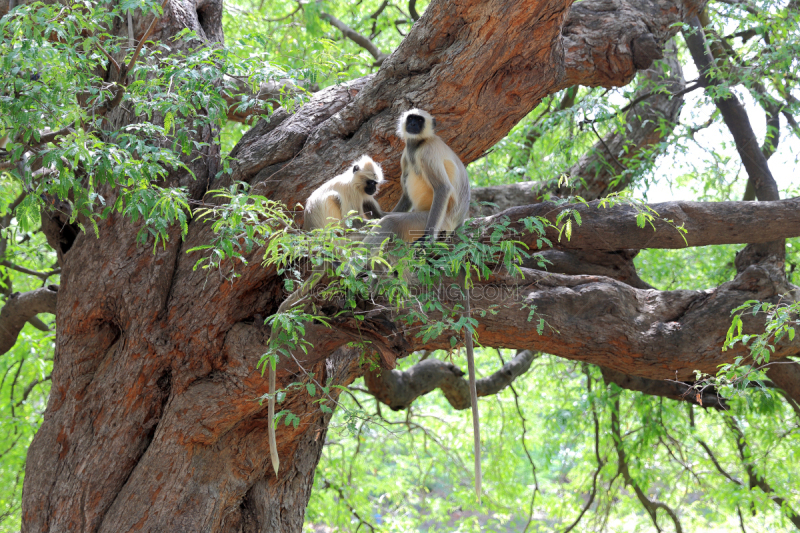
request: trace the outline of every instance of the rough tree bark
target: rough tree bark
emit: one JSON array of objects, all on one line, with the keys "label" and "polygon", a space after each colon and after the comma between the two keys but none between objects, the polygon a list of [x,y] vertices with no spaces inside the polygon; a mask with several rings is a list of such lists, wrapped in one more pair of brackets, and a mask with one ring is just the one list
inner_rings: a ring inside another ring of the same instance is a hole
[{"label": "rough tree bark", "polygon": [[[58,332],[51,393],[43,424],[29,451],[23,499],[23,531],[55,531],[299,531],[329,420],[306,394],[289,393],[283,406],[301,417],[298,428],[280,426],[277,436],[282,469],[278,478],[268,469],[265,409],[254,399],[266,392],[266,381],[254,368],[270,333],[260,324],[285,298],[275,272],[252,260],[235,281],[192,269],[198,256],[184,251],[211,239],[210,226],[192,221],[184,243],[175,231],[165,249],[136,246],[137,225],[113,215],[100,226],[100,238],[83,234],[61,241],[62,281],[57,307]],[[573,84],[613,86],[629,83],[637,69],[647,68],[680,21],[696,12],[698,5],[665,0],[638,2],[585,0],[570,9],[570,0],[433,1],[407,38],[373,76],[321,91],[293,116],[280,111],[248,132],[233,152],[237,160],[232,178],[250,182],[261,193],[291,205],[306,198],[307,192],[365,151],[381,162],[392,182],[382,198],[385,205],[396,199],[400,144],[393,132],[397,112],[414,104],[431,110],[441,122],[442,137],[469,163],[499,140],[546,95]],[[531,347],[582,360],[596,360],[613,369],[653,377],[670,377],[719,364],[721,326],[731,307],[749,298],[773,298],[787,287],[780,272],[756,264],[727,285],[711,291],[650,291],[598,276],[573,276],[527,271],[523,280],[506,280],[501,272],[486,284],[508,283],[546,312],[564,333],[537,336],[517,305],[510,306],[497,334],[480,329],[484,345],[509,347],[517,336]],[[344,321],[332,332],[308,328],[315,349],[299,362],[280,361],[277,380],[284,386],[313,372],[318,381],[346,385],[362,374],[357,351],[344,347],[352,324]],[[170,0],[153,36],[164,42],[185,26],[211,41],[222,41],[220,0]],[[758,238],[755,217],[733,220],[741,206],[722,206],[712,242],[742,242],[742,234]],[[418,347],[387,321],[375,320],[361,327],[388,354],[403,355]],[[171,183],[190,185],[192,194],[200,198],[217,170],[218,153],[210,152],[192,163],[198,181],[175,175]],[[660,240],[682,246],[663,230],[613,245],[628,250]],[[700,206],[691,205],[685,219],[711,220]],[[630,223],[630,212],[612,209],[613,223]],[[760,207],[798,211],[786,201]],[[109,119],[122,123],[136,119],[121,111]],[[150,21],[138,18],[133,25],[138,37]],[[782,355],[797,354],[797,344],[781,346]],[[800,227],[783,225],[786,236],[800,234]],[[706,229],[698,225],[696,244]],[[507,216],[528,216],[525,210]]]},{"label": "rough tree bark", "polygon": [[[473,189],[471,216],[487,216],[512,207],[539,202],[546,192],[560,196],[578,195],[587,200],[595,200],[609,193],[622,190],[629,186],[636,172],[642,152],[648,148],[661,142],[669,135],[676,124],[684,101],[682,93],[686,87],[675,47],[672,43],[666,51],[664,60],[643,71],[640,76],[639,88],[625,112],[626,126],[613,131],[599,140],[574,166],[565,172],[570,179],[568,186],[558,186],[558,178],[544,181],[525,181],[507,185],[490,186]],[[654,90],[654,84],[664,84],[664,91]],[[590,122],[586,127],[595,128]]]}]

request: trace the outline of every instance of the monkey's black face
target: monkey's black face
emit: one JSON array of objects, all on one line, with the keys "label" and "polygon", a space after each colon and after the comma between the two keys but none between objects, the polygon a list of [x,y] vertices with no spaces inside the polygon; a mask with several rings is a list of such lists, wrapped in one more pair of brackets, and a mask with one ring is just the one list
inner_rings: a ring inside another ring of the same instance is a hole
[{"label": "monkey's black face", "polygon": [[365,185],[364,192],[368,195],[374,195],[377,190],[377,181],[373,180],[367,180]]},{"label": "monkey's black face", "polygon": [[406,123],[406,131],[407,133],[416,135],[422,132],[424,128],[425,124],[425,118],[419,115],[412,114],[407,116]]}]

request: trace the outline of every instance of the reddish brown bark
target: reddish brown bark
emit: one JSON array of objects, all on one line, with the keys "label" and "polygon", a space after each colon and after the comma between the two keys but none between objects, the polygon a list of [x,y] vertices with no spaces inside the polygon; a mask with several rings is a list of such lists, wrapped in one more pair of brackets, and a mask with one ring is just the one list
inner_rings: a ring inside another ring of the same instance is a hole
[{"label": "reddish brown bark", "polygon": [[[100,238],[85,234],[63,241],[54,234],[64,264],[57,306],[58,331],[51,394],[44,422],[29,451],[23,499],[23,531],[299,531],[329,418],[305,392],[290,392],[283,406],[301,417],[298,428],[279,426],[278,442],[282,471],[276,478],[267,467],[265,408],[256,401],[267,384],[255,367],[269,333],[259,324],[285,298],[275,271],[262,268],[257,260],[236,268],[242,276],[230,281],[220,274],[193,270],[198,254],[184,251],[212,240],[209,225],[192,221],[184,243],[175,229],[165,248],[136,245],[137,225],[113,215],[100,226]],[[376,75],[322,91],[292,117],[281,111],[246,134],[233,153],[237,160],[232,178],[248,181],[260,192],[291,205],[306,198],[308,191],[365,151],[383,163],[392,183],[382,201],[387,205],[396,196],[400,142],[393,133],[397,112],[413,105],[424,106],[440,118],[442,136],[468,163],[495,143],[544,96],[569,84],[625,85],[676,29],[671,25],[693,11],[676,2],[615,4],[618,16],[603,1],[584,0],[570,13],[568,0],[508,1],[501,3],[435,1]],[[658,376],[710,367],[737,353],[719,354],[722,317],[744,298],[772,298],[783,285],[774,269],[753,266],[735,281],[711,292],[653,293],[603,278],[527,272],[519,287],[561,331],[539,336],[514,305],[493,333],[485,320],[479,330],[485,345],[509,346],[519,341],[576,359],[605,361],[608,367]],[[359,375],[358,354],[342,347],[354,325],[344,320],[332,331],[310,326],[309,337],[316,345],[300,365],[284,360],[277,369],[280,386],[307,379],[310,371],[320,383],[348,384]],[[184,27],[192,28],[211,41],[221,41],[220,2],[172,0],[152,37],[163,41]],[[201,197],[218,166],[214,148],[191,162],[197,181],[184,174],[172,176],[170,183],[189,185],[193,196]],[[364,325],[389,354],[405,355],[414,340],[391,335],[394,325],[379,315]],[[743,237],[720,221],[713,238],[736,243]],[[119,108],[108,119],[120,125],[134,119]],[[665,231],[649,232],[645,242],[623,243],[622,248],[636,248]],[[620,220],[633,235],[629,211],[619,211]],[[135,21],[137,36],[150,20]],[[781,347],[783,355],[796,353],[796,346]],[[773,208],[782,209],[790,204],[775,202]],[[208,140],[213,131],[197,133]],[[608,333],[596,337],[595,327]]]},{"label": "reddish brown bark", "polygon": [[[786,282],[780,263],[766,262],[751,266],[733,280],[715,289],[663,291],[637,289],[619,281],[598,276],[569,276],[525,269],[523,278],[514,278],[500,272],[485,281],[476,281],[470,295],[476,315],[481,317],[476,331],[483,346],[537,350],[571,359],[589,362],[628,374],[654,379],[692,380],[696,369],[713,375],[720,364],[730,362],[738,355],[747,355],[741,344],[723,353],[722,348],[730,321],[730,310],[748,300],[777,301],[793,288]],[[406,337],[412,350],[450,349],[450,335],[428,341],[412,336]],[[779,343],[773,356],[776,360],[800,354],[800,339]],[[443,290],[436,296],[445,306],[459,302],[457,291]],[[754,333],[763,327],[763,322],[750,316],[742,316],[747,330]],[[499,313],[481,316],[480,311],[495,305]],[[546,321],[541,335],[536,331],[540,318]],[[536,313],[531,318],[532,306]]]}]

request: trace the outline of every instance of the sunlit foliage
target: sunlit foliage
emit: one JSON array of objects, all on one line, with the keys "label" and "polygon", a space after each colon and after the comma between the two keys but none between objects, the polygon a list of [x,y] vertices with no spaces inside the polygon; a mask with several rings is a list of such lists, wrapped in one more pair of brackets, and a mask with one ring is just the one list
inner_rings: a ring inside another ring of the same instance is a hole
[{"label": "sunlit foliage", "polygon": [[[305,528],[309,531],[640,531],[655,529],[642,497],[674,508],[685,531],[790,531],[791,508],[800,512],[800,416],[777,390],[756,388],[730,399],[726,413],[605,386],[599,368],[540,354],[528,372],[500,394],[481,400],[486,498],[479,509],[472,493],[470,411],[454,411],[438,392],[419,398],[408,411],[392,412],[354,384],[342,397],[315,480]],[[190,204],[185,188],[164,186],[170,175],[217,142],[226,156],[258,116],[241,123],[229,120],[227,96],[251,89],[237,104],[241,112],[258,109],[263,117],[279,106],[293,110],[321,88],[376,72],[382,60],[398,46],[428,2],[240,0],[224,4],[225,46],[206,48],[192,34],[181,37],[193,45],[175,49],[163,43],[138,53],[105,29],[132,7],[159,15],[161,3],[144,0],[119,4],[104,2],[18,6],[0,21],[0,136],[15,159],[31,148],[41,160],[37,165],[0,167],[0,218],[18,200],[15,213],[0,230],[0,291],[3,303],[13,294],[60,282],[55,254],[39,230],[39,210],[47,201],[67,204],[70,221],[92,233],[111,210],[143,222],[140,242],[156,247],[207,205]],[[797,195],[800,184],[795,178],[800,136],[794,117],[799,114],[800,11],[795,1],[754,0],[709,4],[710,38],[720,57],[715,77],[745,101],[784,196]],[[627,106],[643,83],[641,74],[631,86],[619,90],[573,87],[547,98],[485,156],[468,166],[473,187],[527,181],[556,181],[608,132],[624,131]],[[746,193],[746,175],[709,94],[688,91],[678,125],[665,138],[646,149],[631,172],[632,190],[645,199],[738,200]],[[18,531],[26,449],[41,421],[48,395],[54,353],[55,319],[40,315],[41,322],[27,324],[12,350],[0,359],[0,531]],[[644,250],[635,261],[643,279],[660,290],[709,288],[732,279],[736,246],[673,251]],[[243,194],[237,187],[222,191],[232,207],[212,212],[219,230],[201,267],[215,267],[274,236],[286,222],[279,207]],[[514,354],[485,349],[478,353],[480,375],[489,375]],[[107,82],[108,54],[121,55],[130,72],[128,84]],[[792,283],[800,283],[800,240],[787,243],[787,267]],[[139,119],[119,129],[103,118],[113,108],[124,108]],[[277,99],[262,101],[252,96],[263,84],[282,86]],[[675,40],[690,86],[696,75],[680,38]],[[372,49],[345,37],[337,21],[367,39]],[[190,128],[209,128],[208,143],[191,141]],[[656,518],[663,531],[676,530],[667,513],[659,511]],[[451,359],[460,367],[466,365],[460,353],[425,355]],[[252,229],[266,215],[275,222],[265,230]],[[779,129],[764,122],[769,113],[780,115]],[[415,355],[400,363],[401,370],[419,361]]]}]

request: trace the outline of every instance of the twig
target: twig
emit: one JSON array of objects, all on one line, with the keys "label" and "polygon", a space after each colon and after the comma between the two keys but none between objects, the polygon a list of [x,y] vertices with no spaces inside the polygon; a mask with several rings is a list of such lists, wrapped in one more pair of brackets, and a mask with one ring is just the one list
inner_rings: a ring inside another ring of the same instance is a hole
[{"label": "twig", "polygon": [[640,502],[650,517],[657,530],[661,531],[657,521],[657,512],[660,508],[665,511],[673,521],[677,533],[682,533],[682,528],[679,520],[675,512],[667,505],[659,501],[649,499],[639,485],[632,477],[628,469],[626,457],[622,440],[622,436],[620,426],[620,394],[618,390],[614,395],[614,400],[611,413],[611,427],[613,440],[618,456],[618,471],[622,476],[625,484],[631,486]]},{"label": "twig", "polygon": [[389,55],[381,52],[371,40],[357,32],[346,24],[329,13],[321,12],[320,18],[327,21],[332,25],[341,31],[343,35],[369,52],[375,59],[376,65],[380,65]]},{"label": "twig", "polygon": [[394,21],[394,25],[397,31],[401,36],[405,37],[408,34],[399,29],[400,24],[408,24],[409,22],[408,20],[404,19],[397,19]]},{"label": "twig", "polygon": [[389,5],[389,0],[384,0],[377,10],[369,17],[373,19],[373,23],[371,28],[370,39],[374,39],[380,32],[376,31],[377,25],[377,21],[379,16],[385,9]]},{"label": "twig", "polygon": [[619,167],[618,171],[624,171],[626,168],[618,159],[613,153],[608,146],[603,138],[599,134],[596,130],[592,121],[589,124],[590,127],[613,160]]},{"label": "twig", "polygon": [[[616,114],[622,113],[630,109],[635,105],[657,94],[665,94],[661,91],[653,91],[636,98],[620,109]],[[694,80],[692,84],[677,92],[669,94],[670,98],[676,98],[703,87],[698,81]]]},{"label": "twig", "polygon": [[[98,40],[97,45],[101,51],[103,53],[116,69],[118,73],[120,71],[120,67],[117,61],[109,54]],[[129,16],[130,18],[130,13]]]},{"label": "twig", "polygon": [[774,489],[767,483],[766,479],[755,470],[753,459],[753,455],[750,450],[744,433],[735,419],[730,416],[723,416],[723,420],[734,435],[734,440],[742,462],[749,479],[749,486],[751,490],[755,487],[760,488],[779,508],[782,513],[800,530],[800,517],[785,499],[775,494]]},{"label": "twig", "polygon": [[389,4],[389,0],[384,0],[382,3],[375,12],[368,17],[376,20],[379,16],[385,9],[388,5]]},{"label": "twig", "polygon": [[[537,469],[527,445],[526,440],[527,427],[526,423],[526,419],[523,414],[519,402],[519,397],[513,385],[509,383],[509,387],[514,397],[516,410],[521,421],[522,429],[521,441],[528,460],[531,466],[534,479],[534,488],[531,496],[531,500],[529,506],[529,516],[525,527],[523,531],[527,532],[532,521],[533,515],[533,511],[536,495],[540,491],[538,483]],[[499,350],[497,350],[498,355],[504,367],[505,363]]]},{"label": "twig", "polygon": [[52,375],[53,374],[49,373],[40,380],[38,378],[34,380],[27,385],[23,391],[22,398],[16,403],[15,407],[20,407],[27,399],[29,395],[32,391],[36,385],[43,383],[50,380]]},{"label": "twig", "polygon": [[[278,18],[272,19],[264,19],[264,22],[278,22],[284,20],[293,16],[294,15],[301,9],[302,5],[303,4],[299,3],[296,9],[290,13],[284,16]],[[229,6],[225,6],[229,8],[231,7]]]},{"label": "twig", "polygon": [[62,269],[58,268],[48,272],[40,272],[16,265],[7,261],[3,260],[0,261],[0,265],[4,266],[13,270],[26,274],[38,277],[45,280],[51,276],[60,273]]},{"label": "twig", "polygon": [[[10,386],[9,398],[13,401],[15,387],[25,361],[25,359],[21,359],[18,367]],[[11,410],[11,418],[15,420],[16,416],[15,409],[16,405],[12,403],[10,406]]]},{"label": "twig", "polygon": [[595,452],[597,463],[597,467],[593,475],[592,482],[592,490],[589,498],[578,516],[571,525],[566,528],[562,533],[568,533],[576,527],[582,518],[592,505],[596,496],[597,488],[597,479],[606,462],[600,457],[599,420],[597,414],[596,409],[592,395],[591,377],[588,365],[583,365],[583,371],[587,379],[587,391],[594,423],[595,435]]},{"label": "twig", "polygon": [[344,502],[354,517],[358,520],[360,524],[363,524],[370,528],[371,531],[376,531],[375,527],[371,523],[367,521],[362,518],[351,504],[341,488],[331,483],[327,480],[323,480],[323,489],[327,488],[331,488],[339,494],[339,496]]},{"label": "twig", "polygon": [[[161,15],[156,15],[140,41],[135,51],[131,60],[125,69],[124,75],[131,71],[136,61],[145,42],[146,42],[153,30],[157,20],[159,19]],[[161,7],[162,11],[162,15],[166,8],[166,7],[170,0],[163,0]]]}]

